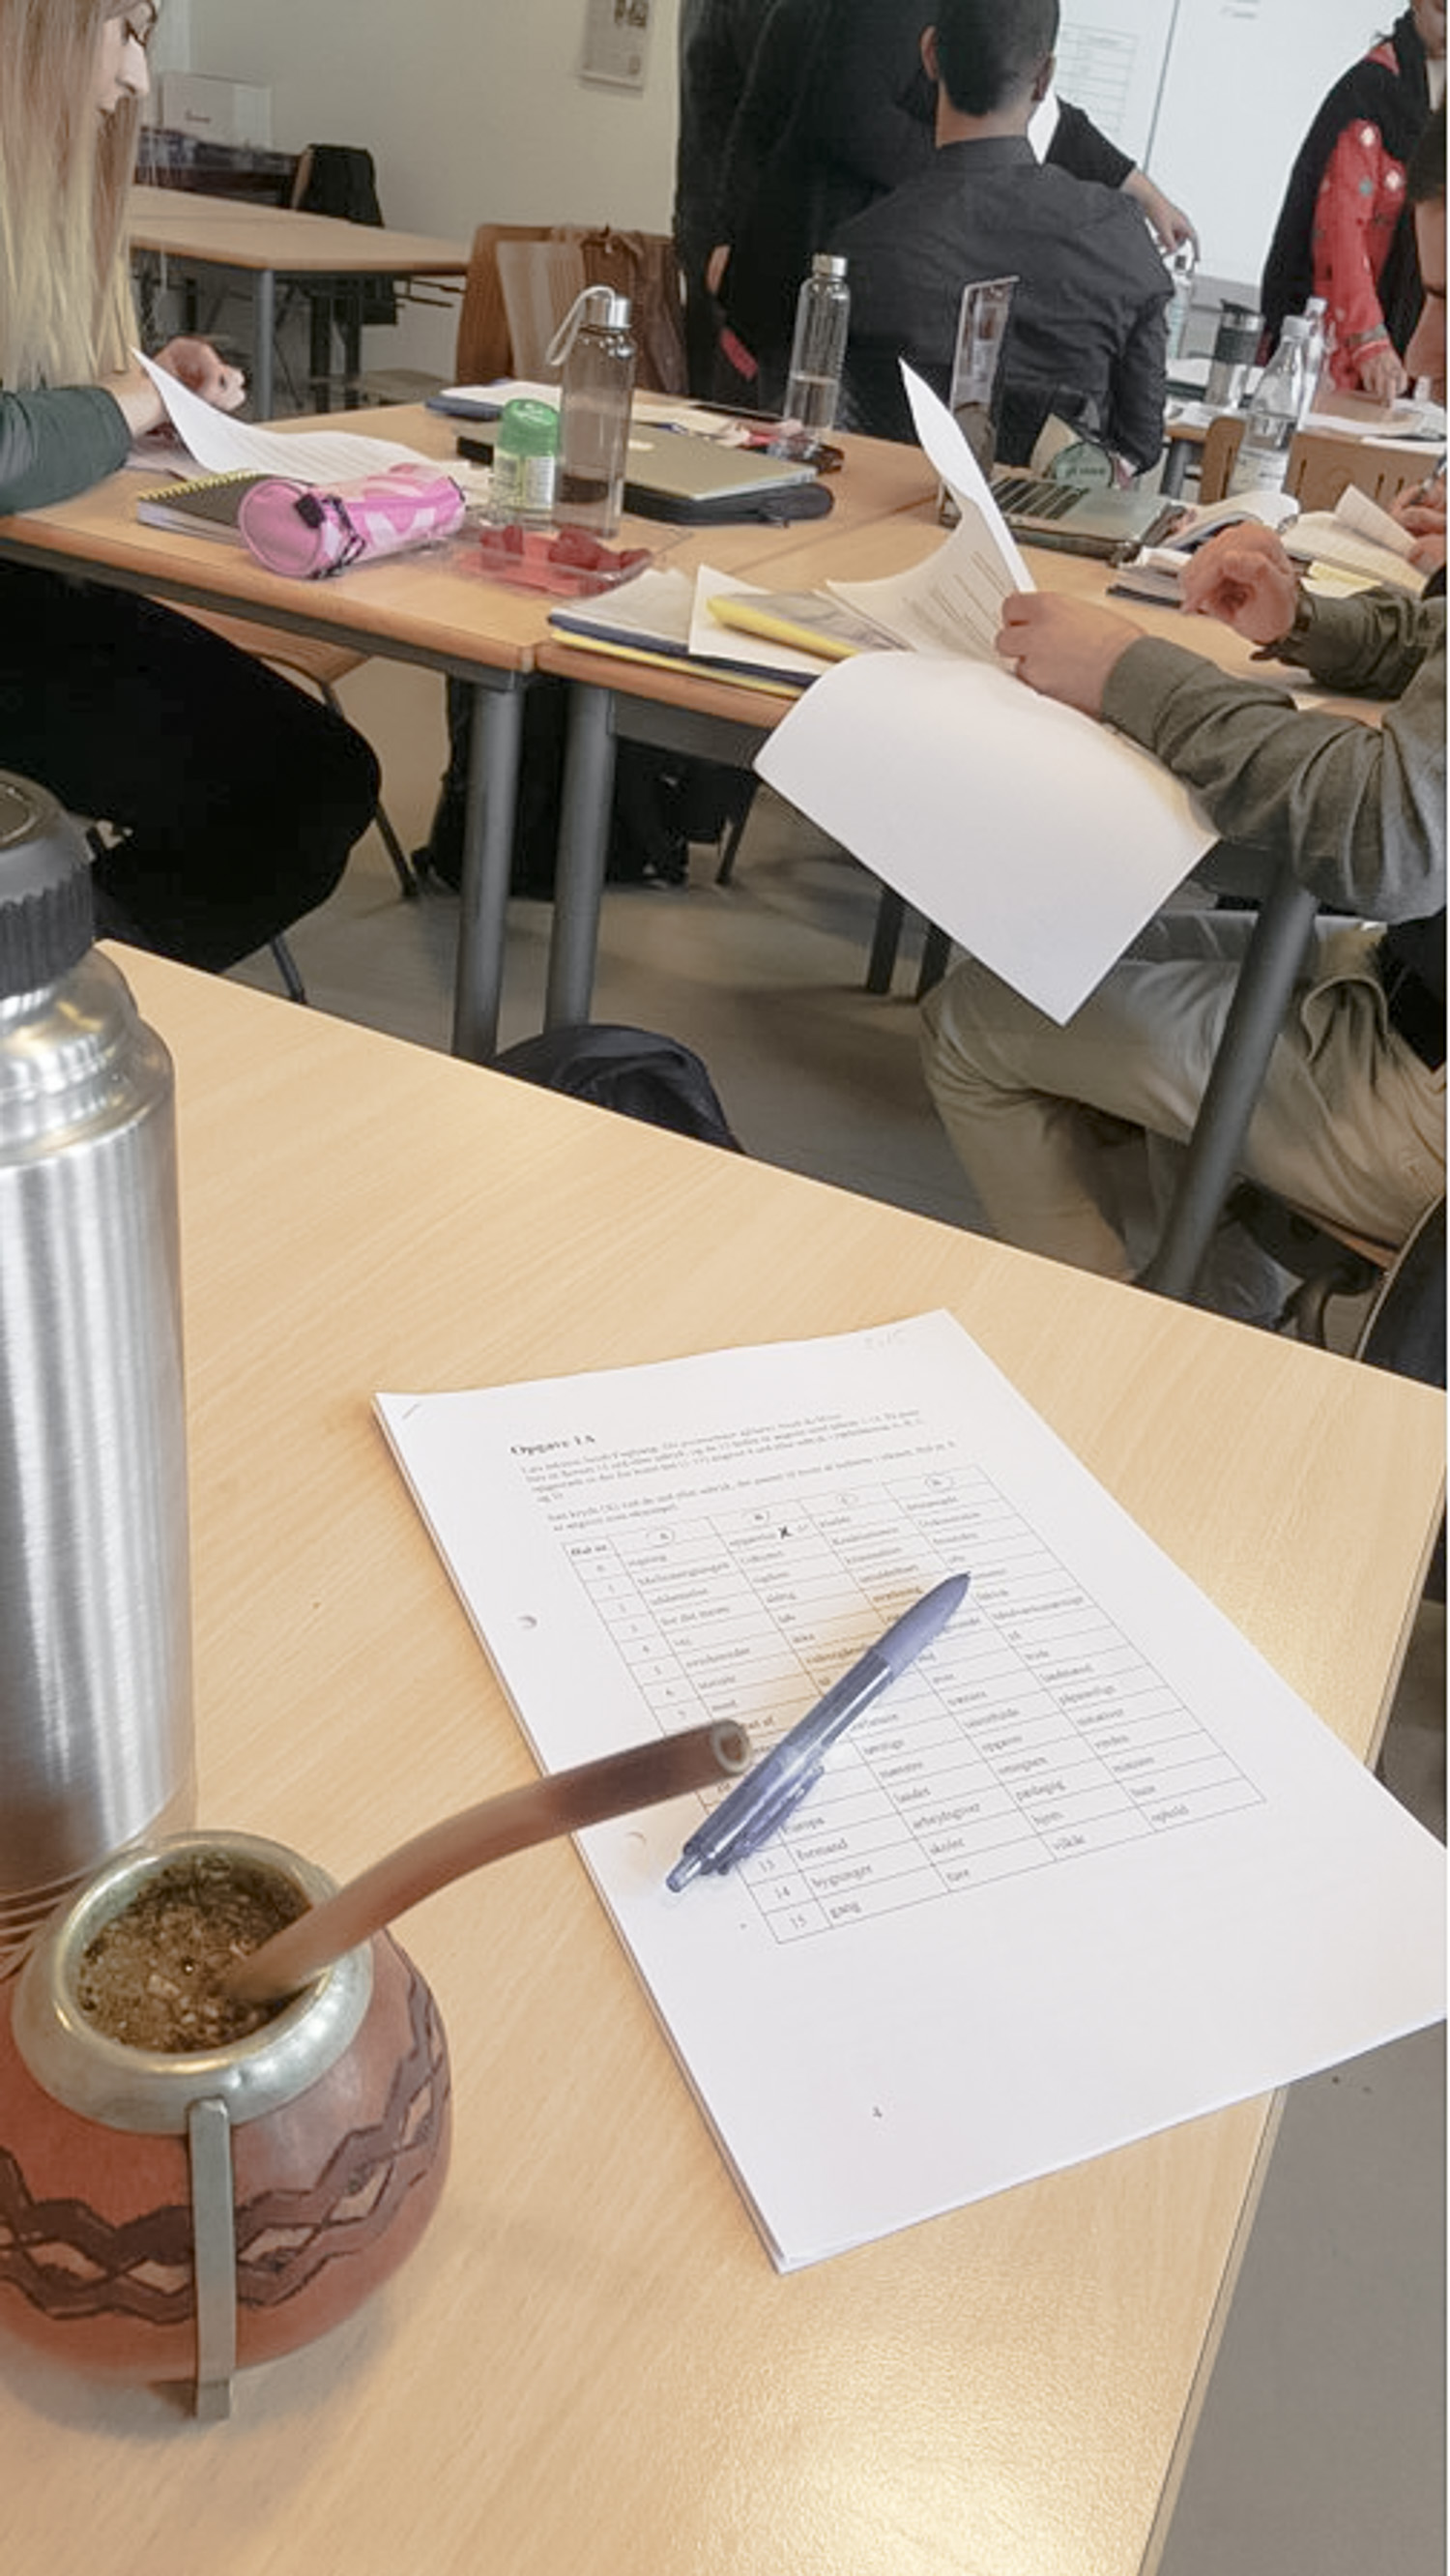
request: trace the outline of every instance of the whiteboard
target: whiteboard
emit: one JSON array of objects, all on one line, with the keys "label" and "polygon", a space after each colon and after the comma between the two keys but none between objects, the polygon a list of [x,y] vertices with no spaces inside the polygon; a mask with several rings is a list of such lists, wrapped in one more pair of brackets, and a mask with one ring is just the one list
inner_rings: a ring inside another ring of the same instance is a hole
[{"label": "whiteboard", "polygon": [[1183,0],[1085,0],[1085,5],[1063,7],[1056,56],[1056,86],[1063,97],[1085,110],[1097,125],[1142,164],[1148,152],[1170,40]]},{"label": "whiteboard", "polygon": [[1153,175],[1198,221],[1207,271],[1257,283],[1294,157],[1325,93],[1399,13],[1393,6],[1377,12],[1371,0],[1184,0],[1170,51],[1162,101],[1151,143]]},{"label": "whiteboard", "polygon": [[1076,0],[1064,8],[1058,50],[1058,85],[1063,96],[1084,107],[1193,219],[1201,237],[1203,270],[1212,276],[1257,285],[1294,156],[1322,99],[1335,80],[1391,25],[1403,0],[1276,0]]}]

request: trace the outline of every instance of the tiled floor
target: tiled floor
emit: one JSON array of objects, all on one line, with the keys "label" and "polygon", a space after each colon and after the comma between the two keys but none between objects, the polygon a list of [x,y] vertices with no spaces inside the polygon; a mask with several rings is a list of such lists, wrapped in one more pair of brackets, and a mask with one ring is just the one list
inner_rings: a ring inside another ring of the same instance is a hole
[{"label": "tiled floor", "polygon": [[[1162,2563],[1163,2576],[1439,2576],[1445,2566],[1444,2043],[1438,2030],[1387,2049],[1293,2090]],[[901,998],[870,999],[860,986],[875,897],[861,874],[762,798],[731,887],[718,888],[699,853],[688,888],[610,893],[605,905],[597,1015],[670,1031],[702,1053],[741,1139],[754,1155],[959,1223],[972,1208],[921,1090],[904,960]],[[438,1047],[448,1043],[455,903],[435,891],[406,906],[375,836],[355,858],[337,898],[294,936],[314,1005]],[[348,706],[381,751],[389,806],[407,844],[423,837],[442,751],[440,684],[421,673],[372,664],[346,685]],[[1389,1782],[1443,1838],[1445,1817],[1444,1610],[1422,1609],[1385,1755]],[[503,1040],[537,1027],[550,914],[541,904],[513,907]],[[272,981],[265,959],[248,976]]]}]

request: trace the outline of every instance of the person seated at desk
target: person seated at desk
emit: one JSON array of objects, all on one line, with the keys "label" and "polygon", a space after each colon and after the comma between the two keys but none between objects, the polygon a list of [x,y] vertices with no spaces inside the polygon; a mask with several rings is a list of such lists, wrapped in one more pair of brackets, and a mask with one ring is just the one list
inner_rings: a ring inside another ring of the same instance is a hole
[{"label": "person seated at desk", "polygon": [[[1008,599],[997,647],[1030,686],[1119,728],[1189,783],[1225,837],[1282,863],[1339,916],[1320,919],[1244,1141],[1244,1175],[1323,1220],[1383,1243],[1400,1244],[1445,1189],[1445,600],[1385,590],[1311,601],[1276,536],[1254,525],[1222,532],[1184,574],[1185,607],[1217,617],[1269,654],[1335,686],[1393,698],[1381,728],[1294,705],[1288,690],[1236,679],[1185,647],[1148,635],[1115,613],[1058,593]],[[1123,1229],[1121,1177],[1103,1123],[1122,1121],[1177,1150],[1192,1130],[1254,921],[1241,912],[1193,910],[1161,914],[1065,1028],[1054,1025],[974,961],[958,967],[923,1005],[927,1085],[994,1230],[1011,1242],[1119,1279],[1135,1275]],[[1444,394],[1445,183],[1443,110],[1409,172],[1426,294],[1409,361]],[[1278,1304],[1269,1277],[1240,1274],[1238,1311],[1263,1321]],[[1211,1277],[1212,1253],[1203,1302],[1230,1303]]]},{"label": "person seated at desk", "polygon": [[[223,969],[262,946],[330,894],[376,803],[378,768],[365,741],[294,686],[184,617],[128,593],[43,570],[0,563],[0,766],[35,779],[81,817],[115,826],[122,837],[95,862],[98,927],[207,969]],[[161,398],[131,355],[136,337],[123,226],[156,9],[146,0],[117,11],[104,0],[0,0],[0,225],[6,246],[0,300],[0,513],[23,511],[80,493],[124,464],[133,439],[162,425]],[[243,398],[243,379],[201,340],[179,339],[162,352],[160,363],[223,410]]]},{"label": "person seated at desk", "polygon": [[922,53],[938,91],[935,150],[930,167],[838,230],[830,246],[847,258],[852,299],[846,387],[849,424],[886,436],[911,435],[897,361],[901,357],[947,394],[963,289],[969,282],[1013,275],[1017,281],[1004,368],[996,455],[1008,464],[1025,464],[1051,417],[1112,453],[1121,478],[1154,465],[1162,448],[1168,274],[1137,211],[1121,194],[1037,161],[1026,129],[1051,85],[1058,0],[942,0]]},{"label": "person seated at desk", "polygon": [[[935,146],[936,88],[922,61],[922,37],[933,13],[930,0],[777,0],[768,12],[729,131],[723,176],[716,192],[722,223],[707,265],[729,323],[721,395],[772,407],[783,393],[797,292],[814,252],[826,246],[841,225],[930,166]],[[1034,116],[1028,133],[1036,155],[1075,176],[1121,190],[1134,199],[1166,249],[1197,240],[1191,220],[1078,107],[1048,94]]]}]

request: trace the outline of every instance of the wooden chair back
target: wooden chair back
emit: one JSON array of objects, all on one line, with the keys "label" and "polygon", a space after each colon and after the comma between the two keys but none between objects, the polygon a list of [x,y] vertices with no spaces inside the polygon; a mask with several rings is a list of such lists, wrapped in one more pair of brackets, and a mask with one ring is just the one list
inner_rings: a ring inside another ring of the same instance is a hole
[{"label": "wooden chair back", "polygon": [[1202,503],[1213,503],[1225,497],[1243,433],[1244,423],[1241,415],[1221,412],[1210,423],[1200,455],[1197,498]]},{"label": "wooden chair back", "polygon": [[[633,297],[639,386],[673,394],[685,391],[683,308],[674,250],[667,237],[616,232],[607,227],[484,224],[476,229],[461,306],[455,354],[455,379],[460,383],[480,383],[511,375],[533,379],[541,369],[522,363],[511,331],[508,299],[500,269],[500,249],[506,245],[526,245],[522,252],[506,252],[522,334],[533,348],[538,319],[552,307],[566,270],[554,254],[568,244],[583,267],[577,283],[608,283]],[[546,246],[545,257],[530,256],[527,246]],[[557,308],[560,315],[573,297],[569,294]]]},{"label": "wooden chair back", "polygon": [[496,263],[510,346],[510,374],[526,381],[557,382],[561,370],[546,357],[554,335],[586,284],[583,255],[576,240],[547,238],[537,241],[501,240],[496,247]]},{"label": "wooden chair back", "polygon": [[1423,482],[1431,460],[1430,450],[1418,455],[1412,450],[1368,439],[1354,439],[1306,428],[1297,433],[1292,447],[1285,488],[1298,500],[1302,510],[1330,510],[1350,483],[1386,508],[1401,491]]},{"label": "wooden chair back", "polygon": [[[1400,491],[1424,480],[1431,454],[1372,440],[1349,437],[1331,431],[1298,430],[1292,444],[1283,488],[1306,511],[1330,510],[1350,483],[1387,508]],[[1210,425],[1201,451],[1198,499],[1205,504],[1225,498],[1246,425],[1241,414],[1219,414]]]},{"label": "wooden chair back", "polygon": [[497,259],[499,242],[542,242],[550,236],[550,226],[482,224],[475,231],[461,305],[455,349],[455,378],[461,384],[487,383],[513,373],[509,327]]}]

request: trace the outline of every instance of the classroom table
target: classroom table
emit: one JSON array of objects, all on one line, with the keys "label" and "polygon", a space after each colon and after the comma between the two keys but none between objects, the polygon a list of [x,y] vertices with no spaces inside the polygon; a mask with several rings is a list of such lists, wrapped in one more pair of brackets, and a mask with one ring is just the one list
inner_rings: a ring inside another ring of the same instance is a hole
[{"label": "classroom table", "polygon": [[[320,2345],[238,2378],[231,2421],[201,2427],[174,2394],[98,2387],[0,2343],[6,2564],[66,2576],[148,2576],[261,2576],[262,2569],[616,2576],[963,2576],[1133,2576],[1155,2565],[1260,2184],[1276,2106],[1254,2100],[784,2278],[776,2275],[580,1860],[558,1843],[455,1885],[406,1918],[400,1933],[436,1993],[452,2050],[456,2142],[439,2216],[402,2274]],[[442,1815],[532,1776],[524,1743],[369,1411],[374,1391],[490,1384],[857,1326],[945,1306],[1360,1757],[1375,1750],[1440,1505],[1441,1407],[1429,1390],[1290,1345],[147,957],[114,952],[177,1064],[192,1500],[200,1820],[276,1835],[343,1877]]]},{"label": "classroom table", "polygon": [[[441,547],[352,568],[341,578],[313,584],[268,574],[236,543],[147,526],[135,516],[135,496],[146,484],[126,468],[90,490],[51,507],[0,519],[0,558],[52,569],[71,567],[107,583],[354,647],[358,652],[423,664],[472,687],[474,714],[455,985],[454,1050],[484,1060],[496,1047],[522,724],[522,696],[548,635],[546,595],[507,588],[474,569],[476,550],[467,532]],[[845,439],[846,465],[832,480],[832,526],[851,533],[919,501],[932,479],[917,450],[865,439]],[[631,515],[623,523],[618,544],[651,548],[659,560],[745,571],[789,552],[799,531],[746,523],[700,532]],[[323,426],[392,440],[442,460],[454,456],[459,425],[415,405],[329,416]],[[276,425],[290,435],[318,424],[297,418]]]},{"label": "classroom table", "polygon": [[[607,818],[615,740],[623,738],[747,765],[792,704],[777,693],[720,683],[696,671],[672,672],[605,658],[551,636],[538,653],[538,667],[573,684],[546,1018],[549,1026],[585,1021],[589,1015],[606,845],[601,817]],[[818,588],[833,577],[867,580],[905,571],[941,545],[943,533],[930,502],[905,498],[896,509],[846,531],[824,522],[774,554],[768,568],[771,585],[794,590]],[[1113,568],[1091,558],[1024,545],[1022,554],[1037,584],[1114,605],[1147,630],[1190,645],[1234,674],[1264,678],[1248,644],[1212,620],[1196,619],[1186,635],[1181,613],[1134,599],[1112,601]],[[742,562],[733,567],[763,581],[767,576]],[[1326,706],[1350,705],[1320,692]]]},{"label": "classroom table", "polygon": [[[273,407],[277,280],[428,279],[438,281],[466,276],[471,253],[467,244],[290,209],[204,196],[192,191],[136,183],[130,192],[128,224],[132,250],[156,256],[192,272],[203,269],[235,272],[250,283],[253,308],[253,348],[249,378],[252,407],[257,418],[269,420]],[[349,355],[349,374],[357,375],[356,348]]]}]

